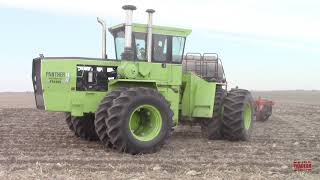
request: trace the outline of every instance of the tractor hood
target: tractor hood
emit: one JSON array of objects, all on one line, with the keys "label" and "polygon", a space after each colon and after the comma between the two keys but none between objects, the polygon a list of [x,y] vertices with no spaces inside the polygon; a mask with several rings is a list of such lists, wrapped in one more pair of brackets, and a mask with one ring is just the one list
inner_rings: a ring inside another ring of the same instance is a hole
[{"label": "tractor hood", "polygon": [[104,61],[98,58],[68,57],[40,57],[33,59],[32,67],[32,78],[35,97],[36,105],[38,109],[55,110],[59,111],[68,110],[71,103],[77,104],[77,102],[70,102],[73,92],[79,91],[80,92],[91,91],[104,96],[107,89],[108,82],[110,78],[115,79],[117,75],[116,72],[118,67],[121,63],[120,61],[112,60]]},{"label": "tractor hood", "polygon": [[[65,57],[40,57],[33,60],[32,73],[32,78],[36,104],[38,109],[43,109],[48,111],[71,112],[73,116],[82,116],[84,113],[95,112],[98,105],[105,96],[107,92],[110,92],[118,87],[125,86],[127,87],[140,85],[146,87],[160,87],[165,86],[169,83],[175,86],[181,85],[182,69],[180,64],[173,64],[153,63],[134,61],[104,60],[97,58]],[[169,91],[163,90],[164,94]]]}]

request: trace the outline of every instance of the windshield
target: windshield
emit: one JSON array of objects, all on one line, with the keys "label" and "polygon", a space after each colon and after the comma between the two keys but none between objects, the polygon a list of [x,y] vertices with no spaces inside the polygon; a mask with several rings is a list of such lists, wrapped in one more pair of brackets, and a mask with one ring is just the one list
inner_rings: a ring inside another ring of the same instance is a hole
[{"label": "windshield", "polygon": [[[146,33],[133,33],[133,40],[134,54],[135,60],[146,60]],[[123,52],[124,54],[125,44],[125,33],[122,31],[120,31],[116,33],[115,38],[116,54],[116,58],[119,60],[123,59],[122,58],[121,56]]]},{"label": "windshield", "polygon": [[[172,36],[164,35],[153,34],[152,42],[152,61],[155,62],[177,63],[181,63],[184,51],[185,37]],[[133,43],[132,41],[132,45],[134,52],[134,60],[145,61],[147,60],[147,51],[146,53],[147,45],[147,33],[139,33],[135,32],[132,37]],[[125,47],[124,48],[125,40],[125,35],[124,31],[120,31],[115,34],[116,57],[118,60],[122,60],[121,56],[124,51]]]}]

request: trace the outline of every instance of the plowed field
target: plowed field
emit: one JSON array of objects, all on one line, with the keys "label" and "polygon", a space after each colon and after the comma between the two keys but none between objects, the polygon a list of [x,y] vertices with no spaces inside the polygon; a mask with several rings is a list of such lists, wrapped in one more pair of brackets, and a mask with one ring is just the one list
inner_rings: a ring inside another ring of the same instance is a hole
[{"label": "plowed field", "polygon": [[[164,146],[161,151],[154,154],[140,155],[135,156],[119,153],[112,150],[103,148],[98,142],[88,142],[75,137],[68,128],[61,113],[46,112],[35,109],[33,95],[29,93],[0,93],[0,179],[130,179],[271,179],[320,179],[320,92],[312,91],[296,91],[284,92],[255,92],[255,96],[261,95],[270,98],[276,102],[273,113],[269,121],[255,123],[253,136],[251,142],[210,141],[202,137],[199,126],[179,126],[174,132],[169,143]],[[312,171],[307,173],[293,172],[292,165],[294,160],[304,161],[309,159],[312,163]]]}]

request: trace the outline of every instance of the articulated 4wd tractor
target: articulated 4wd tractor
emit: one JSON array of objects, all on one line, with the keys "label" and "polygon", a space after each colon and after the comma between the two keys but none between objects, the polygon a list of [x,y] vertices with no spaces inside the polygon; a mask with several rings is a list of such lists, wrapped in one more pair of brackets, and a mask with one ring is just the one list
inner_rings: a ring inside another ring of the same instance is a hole
[{"label": "articulated 4wd tractor", "polygon": [[221,61],[216,54],[209,53],[203,54],[188,53],[184,56],[184,50],[186,38],[191,32],[191,30],[170,27],[156,26],[152,25],[152,16],[155,10],[147,9],[149,17],[148,24],[138,24],[132,23],[132,15],[136,7],[131,5],[122,6],[126,13],[126,23],[109,28],[109,32],[114,36],[116,59],[108,59],[106,53],[106,27],[104,21],[98,18],[98,22],[103,26],[102,51],[102,58],[62,57],[44,57],[43,55],[33,60],[33,70],[32,77],[37,108],[52,111],[65,112],[65,119],[70,129],[78,137],[88,140],[100,140],[104,146],[132,154],[155,152],[164,144],[169,137],[174,127],[181,123],[199,123],[204,136],[210,139],[224,139],[234,141],[250,139],[255,111],[254,101],[249,91],[236,88],[227,92],[227,83]]}]

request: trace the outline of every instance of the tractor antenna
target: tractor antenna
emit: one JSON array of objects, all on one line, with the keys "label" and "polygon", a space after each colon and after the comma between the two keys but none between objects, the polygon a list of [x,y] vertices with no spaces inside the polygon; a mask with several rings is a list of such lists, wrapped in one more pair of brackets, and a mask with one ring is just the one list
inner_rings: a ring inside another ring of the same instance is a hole
[{"label": "tractor antenna", "polygon": [[147,58],[148,62],[151,62],[152,56],[152,23],[153,17],[152,17],[154,12],[156,11],[152,9],[147,9],[146,11],[148,14],[148,28],[147,43]]},{"label": "tractor antenna", "polygon": [[104,20],[98,17],[97,18],[98,23],[100,23],[102,27],[102,59],[107,59],[106,44],[106,24]]},{"label": "tractor antenna", "polygon": [[126,11],[125,28],[125,50],[123,54],[121,55],[122,57],[122,59],[132,60],[134,59],[134,55],[132,47],[132,21],[133,11],[137,9],[135,6],[131,5],[125,5],[121,8],[124,9]]}]

